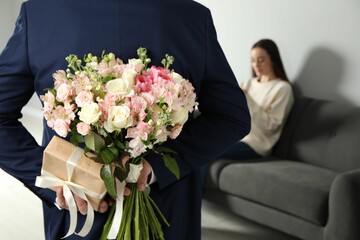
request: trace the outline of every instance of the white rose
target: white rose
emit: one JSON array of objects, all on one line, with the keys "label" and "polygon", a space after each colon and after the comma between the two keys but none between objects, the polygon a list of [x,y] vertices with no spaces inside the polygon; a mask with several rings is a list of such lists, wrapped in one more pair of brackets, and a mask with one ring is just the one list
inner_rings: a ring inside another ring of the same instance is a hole
[{"label": "white rose", "polygon": [[173,71],[170,73],[170,77],[174,80],[174,82],[179,84],[183,82],[185,79],[179,74]]},{"label": "white rose", "polygon": [[137,74],[137,72],[133,69],[126,69],[123,71],[122,78],[123,79],[127,81],[133,85],[135,77]]},{"label": "white rose", "polygon": [[132,66],[135,71],[139,73],[143,70],[144,66],[143,62],[139,59],[129,59],[128,62],[128,64]]},{"label": "white rose", "polygon": [[183,107],[177,110],[172,112],[171,115],[172,123],[175,124],[179,124],[183,125],[188,119],[188,112],[187,108]]},{"label": "white rose", "polygon": [[91,124],[97,121],[98,121],[99,118],[101,114],[98,104],[97,104],[93,102],[89,104],[82,107],[80,112],[78,113],[79,117],[80,120],[88,124]]},{"label": "white rose", "polygon": [[106,88],[109,92],[118,94],[122,96],[130,96],[134,94],[133,86],[134,84],[134,79],[136,75],[136,71],[131,69],[128,69],[123,72],[122,78],[111,80],[106,84]]},{"label": "white rose", "polygon": [[127,127],[131,126],[133,122],[130,113],[130,108],[126,106],[114,106],[109,108],[107,121],[104,123],[104,127],[108,132],[112,132],[116,130],[120,130]]}]

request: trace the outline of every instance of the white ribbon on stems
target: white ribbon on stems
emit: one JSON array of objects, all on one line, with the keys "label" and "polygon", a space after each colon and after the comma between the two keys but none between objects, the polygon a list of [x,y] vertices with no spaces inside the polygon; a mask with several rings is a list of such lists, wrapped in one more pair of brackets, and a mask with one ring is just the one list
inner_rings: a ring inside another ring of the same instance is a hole
[{"label": "white ribbon on stems", "polygon": [[[68,237],[74,233],[84,238],[90,231],[93,224],[94,218],[94,210],[88,199],[86,195],[99,199],[101,199],[106,193],[106,191],[100,194],[94,192],[87,189],[82,186],[75,183],[71,182],[71,178],[76,165],[78,161],[84,153],[84,150],[78,147],[73,151],[73,152],[67,161],[67,180],[63,180],[46,171],[42,169],[42,175],[37,177],[35,185],[42,188],[62,187],[63,189],[64,196],[68,205],[69,210],[70,214],[70,224],[69,229],[67,233],[63,238]],[[88,207],[86,220],[80,232],[76,233],[75,232],[77,224],[77,206],[73,194],[75,194],[87,202]]]},{"label": "white ribbon on stems", "polygon": [[116,208],[114,216],[111,227],[108,234],[107,239],[116,239],[117,235],[119,231],[122,218],[123,210],[124,196],[124,192],[126,184],[127,183],[135,183],[137,182],[140,175],[142,168],[143,170],[143,165],[141,164],[136,165],[134,164],[130,164],[130,170],[128,175],[125,181],[121,182],[117,179],[116,180],[116,189],[117,193],[116,204]]}]

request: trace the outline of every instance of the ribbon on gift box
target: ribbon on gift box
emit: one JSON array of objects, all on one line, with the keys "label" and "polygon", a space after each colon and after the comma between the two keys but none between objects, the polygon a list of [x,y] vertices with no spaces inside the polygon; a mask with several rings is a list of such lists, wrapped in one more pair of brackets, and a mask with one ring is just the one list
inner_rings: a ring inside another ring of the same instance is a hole
[{"label": "ribbon on gift box", "polygon": [[119,231],[123,213],[124,192],[126,184],[126,182],[129,183],[135,183],[137,182],[140,175],[142,168],[143,170],[143,165],[141,164],[136,165],[134,164],[130,164],[130,170],[126,179],[126,181],[120,182],[117,178],[116,181],[116,189],[117,193],[116,204],[116,208],[112,224],[108,234],[107,239],[116,239],[117,235]]},{"label": "ribbon on gift box", "polygon": [[[65,238],[75,233],[76,234],[82,237],[86,236],[90,231],[93,224],[94,218],[94,210],[87,197],[87,195],[94,198],[102,199],[106,193],[106,191],[100,194],[89,190],[86,188],[71,181],[72,176],[76,165],[78,161],[85,151],[77,146],[70,156],[66,163],[67,171],[67,180],[63,180],[52,174],[42,169],[42,175],[37,177],[35,185],[39,187],[45,188],[62,187],[63,189],[64,196],[68,205],[69,210],[70,214],[70,224],[69,229],[67,233],[63,238]],[[84,224],[80,232],[76,233],[75,232],[77,224],[77,206],[73,194],[75,194],[87,202],[88,207],[87,216]]]}]

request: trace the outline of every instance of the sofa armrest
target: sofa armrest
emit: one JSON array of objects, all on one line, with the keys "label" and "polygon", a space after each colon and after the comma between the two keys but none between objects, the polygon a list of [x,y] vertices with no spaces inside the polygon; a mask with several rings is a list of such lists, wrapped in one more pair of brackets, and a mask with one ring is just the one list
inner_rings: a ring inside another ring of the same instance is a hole
[{"label": "sofa armrest", "polygon": [[325,228],[324,239],[327,240],[349,240],[360,239],[360,226],[359,228],[360,220],[360,168],[339,174],[335,179],[330,189],[329,204],[329,216],[327,224]]}]

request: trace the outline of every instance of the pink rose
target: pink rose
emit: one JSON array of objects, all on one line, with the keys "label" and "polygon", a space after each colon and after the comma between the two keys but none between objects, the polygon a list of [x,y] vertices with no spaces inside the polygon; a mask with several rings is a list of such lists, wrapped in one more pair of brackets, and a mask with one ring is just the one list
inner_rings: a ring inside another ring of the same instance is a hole
[{"label": "pink rose", "polygon": [[93,96],[92,92],[88,91],[82,91],[76,96],[75,101],[78,107],[82,107],[91,103],[92,101],[93,103]]},{"label": "pink rose", "polygon": [[62,137],[66,137],[70,129],[69,128],[68,124],[66,124],[66,122],[62,119],[56,119],[54,123],[54,127],[53,125],[55,131],[58,135]]},{"label": "pink rose", "polygon": [[60,85],[57,91],[56,99],[61,102],[64,102],[65,101],[70,97],[71,93],[71,88],[69,84],[65,83],[64,83]]},{"label": "pink rose", "polygon": [[81,122],[76,125],[77,131],[80,134],[84,136],[88,134],[90,130],[90,125],[86,123],[82,122]]}]

